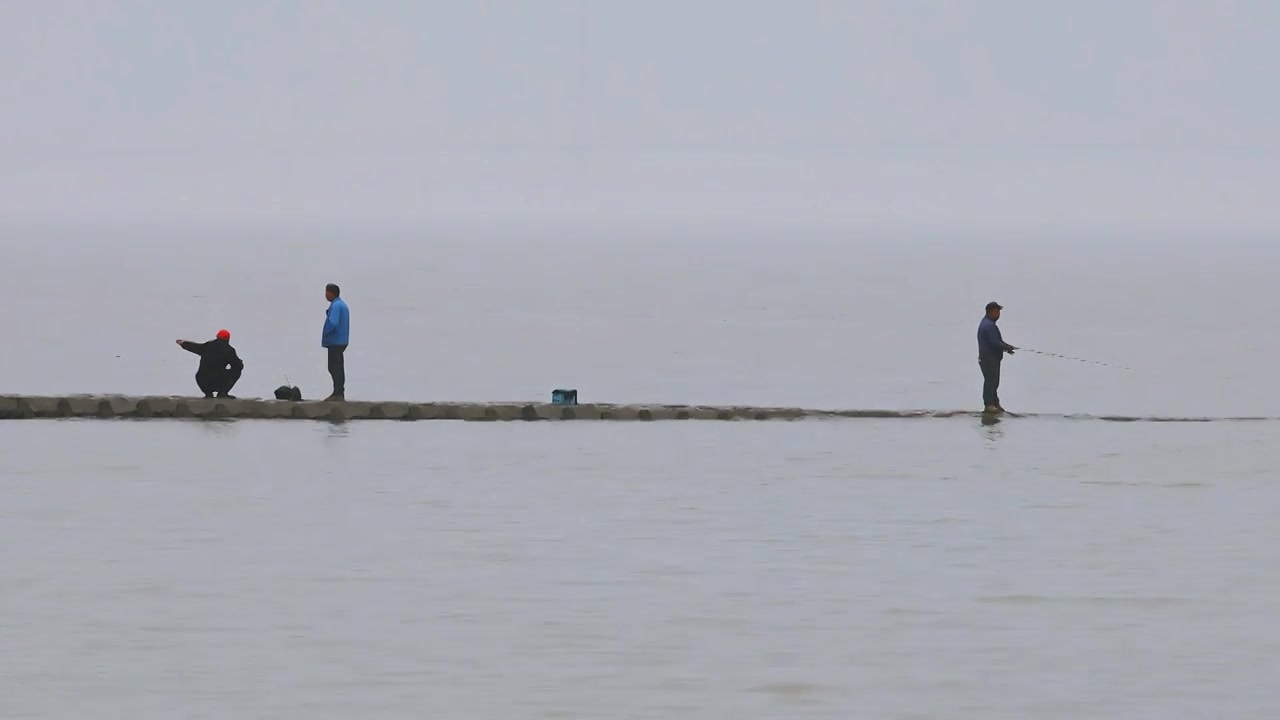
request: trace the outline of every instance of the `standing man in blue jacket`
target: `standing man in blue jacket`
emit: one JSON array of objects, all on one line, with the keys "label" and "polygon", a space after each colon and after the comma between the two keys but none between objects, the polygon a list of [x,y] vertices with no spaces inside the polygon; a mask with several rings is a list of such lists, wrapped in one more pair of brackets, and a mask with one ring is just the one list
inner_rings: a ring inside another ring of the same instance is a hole
[{"label": "standing man in blue jacket", "polygon": [[983,390],[983,400],[986,413],[1005,412],[999,401],[998,391],[1001,364],[1004,354],[1012,355],[1017,348],[1004,341],[997,323],[1001,315],[1002,306],[993,301],[986,305],[986,313],[979,326],[977,334],[980,368],[984,379]]},{"label": "standing man in blue jacket", "polygon": [[328,308],[322,334],[322,346],[328,350],[328,370],[333,380],[333,393],[326,399],[330,401],[345,401],[345,377],[344,354],[349,342],[349,310],[347,304],[340,297],[340,287],[336,284],[331,283],[326,286],[325,296],[330,304]]}]

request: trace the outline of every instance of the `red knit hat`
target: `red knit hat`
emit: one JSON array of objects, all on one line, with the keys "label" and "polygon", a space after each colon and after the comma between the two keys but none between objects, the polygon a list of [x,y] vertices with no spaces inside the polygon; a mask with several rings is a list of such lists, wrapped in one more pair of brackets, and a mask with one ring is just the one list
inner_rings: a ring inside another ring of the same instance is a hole
[{"label": "red knit hat", "polygon": [[229,340],[231,336],[230,335],[229,331],[225,329],[222,329],[217,332],[216,338],[224,340]]}]

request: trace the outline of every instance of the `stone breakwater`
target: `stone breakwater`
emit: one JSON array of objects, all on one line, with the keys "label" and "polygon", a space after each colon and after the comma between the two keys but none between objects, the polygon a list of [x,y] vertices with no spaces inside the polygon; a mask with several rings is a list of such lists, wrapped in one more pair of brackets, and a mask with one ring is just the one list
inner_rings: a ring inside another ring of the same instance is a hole
[{"label": "stone breakwater", "polygon": [[215,399],[161,396],[78,395],[72,396],[30,396],[0,395],[0,419],[57,418],[157,418],[363,420],[562,421],[568,420],[641,421],[683,420],[755,421],[845,417],[892,418],[977,415],[966,411],[821,410],[796,408],[721,406],[585,404],[568,406],[545,403],[400,402],[350,401],[339,402],[309,401],[296,402],[253,398]]},{"label": "stone breakwater", "polygon": [[1202,417],[1097,415],[1048,413],[1023,413],[986,416],[979,411],[955,410],[834,410],[776,407],[675,405],[665,404],[584,404],[568,406],[545,403],[499,402],[495,403],[449,402],[346,401],[342,402],[310,401],[297,402],[254,398],[218,399],[165,396],[79,395],[63,396],[0,395],[0,419],[71,418],[141,418],[250,419],[295,419],[328,421],[371,420],[551,421],[585,420],[604,421],[663,421],[678,420],[756,421],[853,418],[901,419],[971,417],[993,422],[1003,417],[1128,422],[1162,422],[1179,423],[1280,421],[1280,417],[1262,416],[1240,417]]}]

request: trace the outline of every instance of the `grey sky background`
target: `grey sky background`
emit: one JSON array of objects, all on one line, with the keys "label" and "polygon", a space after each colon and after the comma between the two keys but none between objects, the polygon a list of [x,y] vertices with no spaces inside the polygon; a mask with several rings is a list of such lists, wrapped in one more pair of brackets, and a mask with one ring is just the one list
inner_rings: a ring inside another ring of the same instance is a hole
[{"label": "grey sky background", "polygon": [[1,3],[0,217],[10,222],[269,221],[418,223],[449,219],[723,219],[742,223],[799,220],[876,225],[1189,228],[1253,232],[1279,229],[1280,2],[1028,2],[854,2],[723,0],[433,2],[428,0],[187,2],[12,0]]}]

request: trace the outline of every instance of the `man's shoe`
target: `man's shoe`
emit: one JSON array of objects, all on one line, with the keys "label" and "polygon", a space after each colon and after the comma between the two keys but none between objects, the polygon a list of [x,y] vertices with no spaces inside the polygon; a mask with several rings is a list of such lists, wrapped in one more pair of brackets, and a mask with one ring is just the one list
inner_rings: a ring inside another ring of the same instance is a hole
[{"label": "man's shoe", "polygon": [[233,395],[226,393],[221,393],[218,397],[225,399],[235,399],[237,398]]},{"label": "man's shoe", "polygon": [[215,398],[214,393],[205,393],[203,398],[210,399]]},{"label": "man's shoe", "polygon": [[325,398],[325,402],[338,402],[345,401],[344,393],[335,393]]},{"label": "man's shoe", "polygon": [[1003,409],[996,405],[990,405],[986,406],[984,412],[987,413],[996,413],[1003,412]]}]

